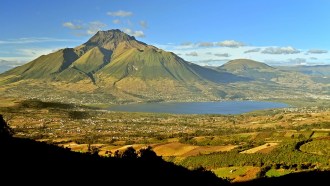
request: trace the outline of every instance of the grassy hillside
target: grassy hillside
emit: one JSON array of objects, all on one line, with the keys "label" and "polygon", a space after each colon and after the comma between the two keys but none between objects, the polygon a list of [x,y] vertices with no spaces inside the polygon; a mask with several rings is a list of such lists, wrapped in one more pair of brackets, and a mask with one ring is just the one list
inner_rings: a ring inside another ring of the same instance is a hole
[{"label": "grassy hillside", "polygon": [[0,75],[0,96],[23,97],[27,99],[36,98],[47,100],[76,103],[95,104],[95,103],[104,104],[136,102],[173,101],[213,101],[239,99],[259,100],[264,99],[314,98],[328,99],[330,92],[329,78],[312,76],[294,71],[281,70],[256,61],[244,59],[233,60],[215,69],[200,66],[186,61],[173,53],[165,51],[139,41],[119,30],[111,30],[107,31],[99,31],[85,43],[74,48],[63,49],[53,53],[39,57],[31,62],[8,71]]},{"label": "grassy hillside", "polygon": [[236,60],[232,60],[217,68],[218,70],[223,71],[229,72],[256,80],[270,81],[275,78],[277,78],[283,76],[283,72],[279,70],[264,63],[259,62],[247,59],[234,59]]},{"label": "grassy hillside", "polygon": [[5,77],[13,77],[8,81],[11,82],[18,81],[22,79],[53,79],[56,75],[58,73],[64,70],[70,66],[78,57],[75,50],[70,48],[66,48],[47,55],[44,55],[24,65],[17,67],[2,74],[0,74],[0,78]]},{"label": "grassy hillside", "polygon": [[[221,72],[206,68],[193,64],[187,62],[173,53],[164,51],[155,47],[141,42],[119,30],[111,30],[107,31],[99,31],[85,43],[74,48],[61,50],[41,57],[31,62],[16,68],[5,73],[0,76],[0,83],[4,91],[10,91],[12,96],[38,97],[44,99],[56,99],[61,98],[64,102],[70,100],[76,100],[76,93],[84,93],[89,97],[93,97],[92,102],[104,102],[109,96],[116,97],[115,103],[119,100],[127,102],[136,101],[167,100],[173,101],[178,100],[190,101],[197,100],[216,100],[222,98],[228,94],[216,83],[229,83],[249,80],[248,78],[242,77],[226,72]],[[27,94],[25,90],[28,86],[32,87],[33,93]],[[91,98],[85,98],[79,96],[81,100],[86,100],[90,103]],[[42,98],[40,92],[43,92]]]},{"label": "grassy hillside", "polygon": [[293,71],[298,72],[311,76],[312,80],[316,82],[328,85],[330,84],[330,65],[316,65],[314,66],[281,66],[277,67],[277,68],[288,71]]},{"label": "grassy hillside", "polygon": [[300,72],[308,75],[317,76],[326,77],[330,77],[330,65],[322,65],[306,66],[300,65],[298,66],[281,66],[277,67],[277,68],[285,70]]}]

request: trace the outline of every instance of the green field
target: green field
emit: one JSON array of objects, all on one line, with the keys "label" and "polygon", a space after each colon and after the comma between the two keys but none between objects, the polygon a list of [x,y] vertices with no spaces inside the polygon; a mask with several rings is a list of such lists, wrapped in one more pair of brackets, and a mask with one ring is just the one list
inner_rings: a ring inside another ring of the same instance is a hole
[{"label": "green field", "polygon": [[293,172],[292,170],[280,169],[271,169],[267,171],[266,174],[267,177],[277,177],[292,173]]}]

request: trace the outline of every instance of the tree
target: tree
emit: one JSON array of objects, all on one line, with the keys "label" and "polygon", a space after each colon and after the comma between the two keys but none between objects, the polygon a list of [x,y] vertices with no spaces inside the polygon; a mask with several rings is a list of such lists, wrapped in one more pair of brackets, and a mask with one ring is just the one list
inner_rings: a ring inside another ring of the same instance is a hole
[{"label": "tree", "polygon": [[148,148],[143,148],[139,150],[140,157],[141,159],[150,160],[155,160],[161,157],[157,156],[157,154],[153,151],[151,146],[146,147]]},{"label": "tree", "polygon": [[137,154],[135,149],[131,146],[127,148],[122,154],[122,158],[125,159],[135,159],[137,158]]},{"label": "tree", "polygon": [[0,114],[0,138],[3,139],[7,139],[11,137],[12,137],[13,133],[13,132],[9,126],[7,124],[3,118],[2,114],[1,116]]}]

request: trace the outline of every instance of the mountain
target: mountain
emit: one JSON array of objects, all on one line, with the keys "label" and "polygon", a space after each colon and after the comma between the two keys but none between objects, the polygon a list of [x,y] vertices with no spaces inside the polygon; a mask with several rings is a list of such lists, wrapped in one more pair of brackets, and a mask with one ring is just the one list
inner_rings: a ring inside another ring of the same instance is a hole
[{"label": "mountain", "polygon": [[7,77],[11,76],[12,77],[8,80],[11,82],[20,81],[18,80],[25,79],[37,79],[41,78],[48,79],[53,79],[57,73],[61,72],[62,71],[68,67],[77,59],[78,59],[78,56],[75,50],[67,48],[68,49],[63,49],[55,52],[48,55],[43,55],[32,61],[24,65],[20,66],[17,67],[2,74],[1,77],[3,77],[7,76]]},{"label": "mountain", "polygon": [[310,66],[301,65],[297,66],[283,66],[277,67],[277,68],[288,71],[293,71],[302,73],[308,75],[312,77],[313,81],[320,83],[326,84],[330,84],[330,65],[316,65]]},{"label": "mountain", "polygon": [[327,97],[330,93],[329,83],[323,79],[292,70],[282,70],[257,61],[245,59],[236,59],[216,68],[203,67],[186,61],[175,54],[141,42],[119,30],[99,31],[86,42],[76,47],[62,49],[40,57],[28,63],[0,74],[0,96],[39,99],[46,101],[65,102],[89,104],[105,104],[135,102],[184,101],[212,101],[232,99],[260,99],[302,97]]},{"label": "mountain", "polygon": [[11,69],[16,66],[21,65],[23,64],[17,61],[9,61],[0,59],[0,73],[2,73]]},{"label": "mountain", "polygon": [[309,75],[323,77],[330,77],[330,65],[317,65],[309,66],[303,65],[300,65],[296,66],[282,66],[276,67],[283,70],[294,71],[300,72]]},{"label": "mountain", "polygon": [[243,96],[240,94],[251,96],[254,98],[272,98],[291,98],[300,98],[304,97],[323,98],[327,99],[327,98],[330,93],[330,88],[329,84],[324,79],[316,78],[310,75],[302,73],[298,71],[290,70],[284,70],[280,68],[270,66],[264,63],[259,62],[247,59],[236,59],[228,62],[216,68],[220,72],[226,72],[234,74],[238,76],[249,78],[252,80],[246,83],[242,82],[236,83],[240,90],[239,98]]},{"label": "mountain", "polygon": [[248,59],[236,59],[228,62],[217,68],[218,71],[224,72],[228,72],[236,75],[250,78],[256,81],[262,81],[270,83],[285,84],[292,83],[296,85],[302,85],[308,83],[314,83],[310,76],[294,71],[289,71],[283,70],[267,65],[267,64]]},{"label": "mountain", "polygon": [[263,63],[248,59],[236,59],[228,62],[221,66],[220,67],[221,69],[225,69],[229,71],[241,71],[257,69],[258,70],[271,70],[276,69],[272,67],[264,63]]},{"label": "mountain", "polygon": [[[74,48],[68,48],[62,49],[47,55],[44,55],[24,65],[15,68],[0,75],[0,85],[4,85],[11,88],[25,90],[30,84],[33,90],[40,90],[37,88],[49,89],[49,93],[41,92],[46,95],[53,94],[52,98],[59,96],[53,92],[59,92],[63,97],[63,91],[70,93],[88,94],[93,93],[93,97],[98,97],[101,95],[112,99],[137,101],[154,100],[210,100],[218,99],[218,91],[210,88],[216,86],[220,83],[231,83],[241,81],[249,81],[249,78],[238,76],[228,72],[221,72],[211,69],[202,67],[188,62],[171,52],[167,52],[151,45],[141,42],[119,30],[102,31],[98,32],[83,44]],[[34,96],[39,96],[41,90],[32,94]],[[15,87],[9,85],[15,83]]]},{"label": "mountain", "polygon": [[252,60],[246,59],[234,59],[236,60],[232,60],[217,68],[218,70],[232,73],[234,74],[243,76],[248,77],[252,79],[265,80],[269,81],[273,78],[277,77],[278,73],[277,69],[266,64]]}]

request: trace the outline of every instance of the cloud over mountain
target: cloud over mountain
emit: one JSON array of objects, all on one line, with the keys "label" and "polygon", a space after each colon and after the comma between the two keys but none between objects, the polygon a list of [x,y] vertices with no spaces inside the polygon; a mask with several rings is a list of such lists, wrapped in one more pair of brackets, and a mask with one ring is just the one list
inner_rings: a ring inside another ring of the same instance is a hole
[{"label": "cloud over mountain", "polygon": [[217,53],[213,55],[216,55],[214,56],[221,57],[227,57],[231,56],[227,53]]},{"label": "cloud over mountain", "polygon": [[238,41],[232,40],[224,40],[226,41],[218,42],[217,45],[220,46],[225,47],[236,48],[244,46],[247,46],[243,43]]},{"label": "cloud over mountain", "polygon": [[258,48],[253,48],[255,49],[252,49],[244,51],[244,53],[253,53],[258,52],[262,49]]},{"label": "cloud over mountain", "polygon": [[196,52],[189,52],[191,53],[186,53],[186,56],[198,56],[198,53]]},{"label": "cloud over mountain", "polygon": [[315,49],[311,49],[306,52],[309,54],[321,54],[328,53],[328,51],[326,50]]},{"label": "cloud over mountain", "polygon": [[305,64],[306,63],[306,59],[304,58],[296,58],[292,59],[289,59],[289,62],[297,64]]},{"label": "cloud over mountain", "polygon": [[135,37],[145,37],[145,35],[143,31],[135,31],[131,29],[127,28],[124,28],[123,31],[124,32],[127,34],[131,35]]},{"label": "cloud over mountain", "polygon": [[101,29],[107,26],[107,25],[99,21],[93,21],[95,22],[91,22],[88,24],[87,33],[87,34],[92,35],[93,35],[98,31],[103,30]]},{"label": "cloud over mountain", "polygon": [[83,29],[83,26],[78,24],[75,24],[71,22],[67,22],[63,23],[63,26],[73,30],[79,30]]},{"label": "cloud over mountain", "polygon": [[202,47],[212,47],[215,45],[211,42],[201,42],[197,44],[199,45],[197,46]]},{"label": "cloud over mountain", "polygon": [[290,46],[286,47],[268,47],[262,50],[261,53],[266,54],[295,54],[300,53],[300,51]]},{"label": "cloud over mountain", "polygon": [[72,30],[75,30],[74,35],[78,36],[91,35],[95,34],[97,31],[101,30],[108,25],[104,23],[99,21],[91,21],[93,22],[85,23],[81,22],[77,23],[69,22],[65,22],[61,25],[64,27],[68,28]]}]

